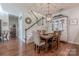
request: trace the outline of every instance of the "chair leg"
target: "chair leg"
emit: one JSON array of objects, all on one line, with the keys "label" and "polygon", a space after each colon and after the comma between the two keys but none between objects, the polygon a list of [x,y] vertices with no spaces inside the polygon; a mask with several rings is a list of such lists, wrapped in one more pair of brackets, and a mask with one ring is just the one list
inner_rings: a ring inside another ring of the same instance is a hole
[{"label": "chair leg", "polygon": [[34,49],[36,52],[36,44],[34,44]]},{"label": "chair leg", "polygon": [[40,53],[40,46],[38,46],[38,53]]},{"label": "chair leg", "polygon": [[57,50],[59,47],[59,38],[57,38]]},{"label": "chair leg", "polygon": [[35,45],[35,49],[37,50],[34,51],[38,52],[38,47],[39,46]]}]

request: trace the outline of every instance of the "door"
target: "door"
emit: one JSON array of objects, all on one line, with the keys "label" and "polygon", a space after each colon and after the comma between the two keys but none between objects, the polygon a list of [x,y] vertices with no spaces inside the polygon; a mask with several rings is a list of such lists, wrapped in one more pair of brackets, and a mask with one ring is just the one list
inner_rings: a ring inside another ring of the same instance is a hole
[{"label": "door", "polygon": [[9,24],[10,32],[10,36],[11,40],[12,38],[16,39],[17,38],[18,40],[18,17],[14,15],[9,14]]},{"label": "door", "polygon": [[1,19],[0,21],[0,42],[1,40]]}]

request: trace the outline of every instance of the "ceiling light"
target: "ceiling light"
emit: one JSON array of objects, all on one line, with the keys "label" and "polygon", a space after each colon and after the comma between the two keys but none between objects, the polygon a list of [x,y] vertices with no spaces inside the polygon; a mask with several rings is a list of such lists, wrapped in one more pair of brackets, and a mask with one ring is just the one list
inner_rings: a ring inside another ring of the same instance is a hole
[{"label": "ceiling light", "polygon": [[47,6],[48,10],[48,13],[46,15],[47,21],[51,21],[51,14],[49,13],[50,9],[49,11],[50,8],[50,4],[48,2],[48,8]]},{"label": "ceiling light", "polygon": [[9,14],[7,12],[3,10],[1,4],[0,5],[0,12],[5,13]]}]

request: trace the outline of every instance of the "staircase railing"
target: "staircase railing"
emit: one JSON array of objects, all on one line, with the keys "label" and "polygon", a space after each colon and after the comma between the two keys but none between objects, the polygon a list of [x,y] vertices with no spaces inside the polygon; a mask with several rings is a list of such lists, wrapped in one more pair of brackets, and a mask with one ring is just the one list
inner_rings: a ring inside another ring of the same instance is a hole
[{"label": "staircase railing", "polygon": [[43,17],[40,18],[40,19],[34,14],[32,10],[31,11],[32,13],[37,20],[36,22],[31,25],[31,26],[26,29],[25,30],[25,37],[26,35],[25,39],[27,39],[27,30],[31,29],[31,28],[39,22],[45,18]]},{"label": "staircase railing", "polygon": [[29,27],[24,31],[26,31],[31,28],[35,25],[40,21],[44,18],[43,17],[41,18],[34,23]]}]

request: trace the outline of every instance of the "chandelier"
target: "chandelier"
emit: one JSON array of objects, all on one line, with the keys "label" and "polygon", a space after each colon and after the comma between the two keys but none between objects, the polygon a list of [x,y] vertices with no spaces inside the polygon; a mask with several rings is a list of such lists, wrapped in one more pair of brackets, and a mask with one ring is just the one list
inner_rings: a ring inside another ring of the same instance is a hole
[{"label": "chandelier", "polygon": [[48,3],[48,7],[47,8],[48,10],[46,15],[46,19],[48,22],[51,21],[51,17],[50,10],[50,3]]}]

